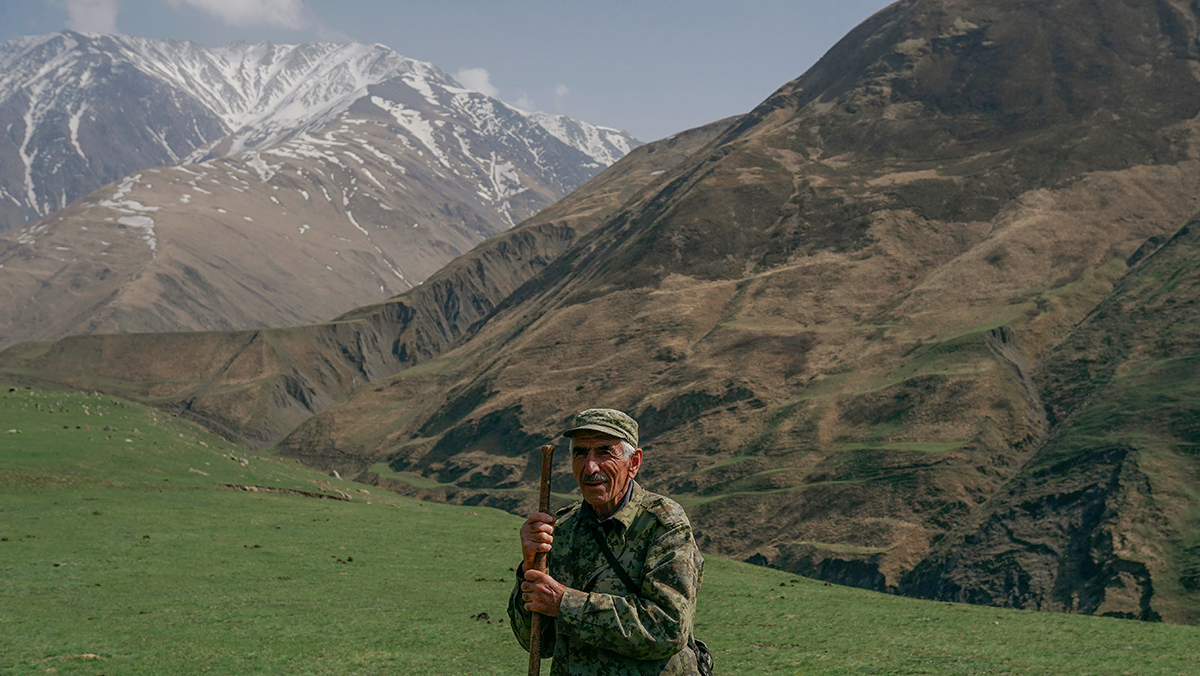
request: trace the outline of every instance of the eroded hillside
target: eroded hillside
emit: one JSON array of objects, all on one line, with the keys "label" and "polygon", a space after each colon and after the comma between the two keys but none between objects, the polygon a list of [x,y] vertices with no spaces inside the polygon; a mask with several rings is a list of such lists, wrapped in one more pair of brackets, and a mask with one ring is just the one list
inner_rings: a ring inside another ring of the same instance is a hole
[{"label": "eroded hillside", "polygon": [[1044,397],[1051,426],[1049,440],[1011,481],[949,538],[940,543],[902,585],[906,592],[933,598],[1154,620],[1165,618],[1194,623],[1200,620],[1200,521],[1195,510],[1200,469],[1200,249],[1200,221],[1191,222],[1117,284],[1116,290],[1043,359],[1033,379]]}]

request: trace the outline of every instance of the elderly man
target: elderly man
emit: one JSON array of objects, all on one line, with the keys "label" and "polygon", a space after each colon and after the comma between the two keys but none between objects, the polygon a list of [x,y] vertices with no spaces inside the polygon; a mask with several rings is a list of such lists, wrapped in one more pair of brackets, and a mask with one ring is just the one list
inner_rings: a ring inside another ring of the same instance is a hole
[{"label": "elderly man", "polygon": [[[589,409],[577,414],[572,427],[562,434],[571,439],[572,471],[584,500],[551,514],[532,513],[520,531],[524,560],[517,571],[518,583],[510,596],[509,611],[513,630],[522,646],[529,650],[532,611],[554,619],[542,621],[542,656],[553,656],[551,676],[639,674],[699,675],[698,650],[708,654],[692,640],[694,611],[704,566],[684,510],[670,499],[644,490],[634,481],[644,458],[638,443],[638,425],[630,416],[612,409]],[[534,556],[548,551],[548,574],[533,570]]]}]

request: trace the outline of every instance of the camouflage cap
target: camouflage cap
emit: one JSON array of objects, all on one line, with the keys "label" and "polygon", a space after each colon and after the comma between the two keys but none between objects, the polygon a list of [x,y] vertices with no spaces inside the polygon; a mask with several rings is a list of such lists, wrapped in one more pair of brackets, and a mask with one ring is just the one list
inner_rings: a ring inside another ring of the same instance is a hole
[{"label": "camouflage cap", "polygon": [[596,408],[582,411],[575,416],[572,427],[562,434],[566,437],[572,437],[584,431],[596,431],[623,439],[631,443],[634,447],[638,447],[638,425],[636,421],[626,414],[614,409]]}]

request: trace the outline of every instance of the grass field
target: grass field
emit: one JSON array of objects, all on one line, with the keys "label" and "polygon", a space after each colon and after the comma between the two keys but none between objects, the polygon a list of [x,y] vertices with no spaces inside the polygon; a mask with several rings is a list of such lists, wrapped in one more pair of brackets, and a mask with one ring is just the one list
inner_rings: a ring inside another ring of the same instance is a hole
[{"label": "grass field", "polygon": [[[0,387],[0,571],[4,589],[0,612],[0,674],[404,674],[525,674],[526,659],[511,636],[504,611],[516,561],[519,518],[495,510],[421,503],[333,479],[292,463],[250,454],[167,414],[104,396],[43,392]],[[1044,614],[919,601],[835,586],[709,556],[697,632],[716,652],[717,674],[1200,674],[1200,629],[1079,616]],[[342,491],[353,500],[318,499]],[[231,484],[261,487],[258,492],[227,488]]]}]

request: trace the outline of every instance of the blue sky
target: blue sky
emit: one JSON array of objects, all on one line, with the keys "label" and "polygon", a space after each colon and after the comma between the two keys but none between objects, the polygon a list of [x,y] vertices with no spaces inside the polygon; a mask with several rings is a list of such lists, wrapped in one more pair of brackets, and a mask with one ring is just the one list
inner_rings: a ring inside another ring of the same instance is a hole
[{"label": "blue sky", "polygon": [[0,0],[0,40],[67,29],[120,33],[150,38],[189,40],[214,47],[234,41],[292,43],[320,40],[381,43],[408,57],[431,62],[476,88],[524,108],[560,113],[597,124],[624,129],[646,142],[751,109],[784,83],[800,75],[849,30],[888,4],[891,0],[640,0],[511,0],[503,3],[477,0]]}]

